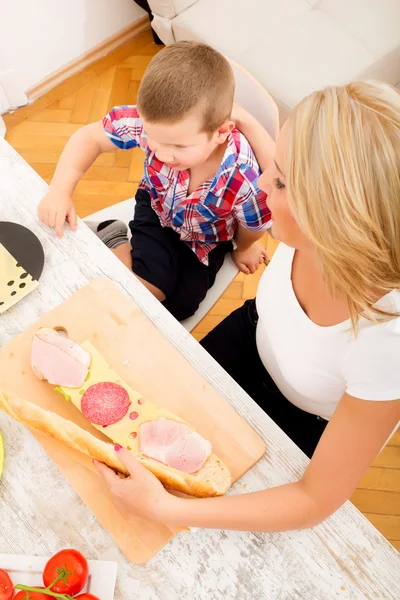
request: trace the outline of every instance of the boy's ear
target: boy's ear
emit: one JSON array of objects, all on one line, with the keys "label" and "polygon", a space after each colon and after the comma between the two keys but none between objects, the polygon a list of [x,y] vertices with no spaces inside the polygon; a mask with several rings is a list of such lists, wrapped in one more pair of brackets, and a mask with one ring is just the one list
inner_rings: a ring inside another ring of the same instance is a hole
[{"label": "boy's ear", "polygon": [[235,122],[231,120],[227,120],[218,128],[217,133],[217,142],[220,143],[224,143],[231,132],[235,126]]}]

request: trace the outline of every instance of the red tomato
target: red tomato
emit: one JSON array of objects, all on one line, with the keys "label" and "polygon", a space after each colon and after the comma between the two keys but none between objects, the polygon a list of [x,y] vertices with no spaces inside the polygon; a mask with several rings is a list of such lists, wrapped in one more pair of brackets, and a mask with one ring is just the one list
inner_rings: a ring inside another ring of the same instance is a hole
[{"label": "red tomato", "polygon": [[29,592],[29,596],[28,597],[28,592],[22,590],[17,593],[17,594],[13,600],[25,600],[29,598],[29,600],[51,600],[51,597],[46,594],[44,594],[37,592]]},{"label": "red tomato", "polygon": [[14,587],[12,582],[8,574],[4,569],[0,569],[0,600],[12,600],[14,593]]},{"label": "red tomato", "polygon": [[92,594],[88,593],[84,593],[80,595],[75,597],[74,600],[100,600],[98,597]]},{"label": "red tomato", "polygon": [[[51,591],[62,594],[66,594],[74,596],[80,592],[85,585],[88,578],[88,564],[84,556],[78,551],[71,549],[65,549],[56,554],[49,560],[45,566],[43,574],[43,580],[45,587],[50,587]],[[66,582],[60,578],[55,584],[51,586],[52,583],[60,574],[64,574]]]}]

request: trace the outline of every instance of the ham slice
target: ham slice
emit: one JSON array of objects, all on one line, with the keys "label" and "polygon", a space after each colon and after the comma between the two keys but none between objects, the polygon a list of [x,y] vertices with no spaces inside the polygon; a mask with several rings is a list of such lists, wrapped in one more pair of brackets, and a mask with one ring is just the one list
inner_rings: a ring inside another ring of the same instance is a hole
[{"label": "ham slice", "polygon": [[140,452],[148,457],[158,461],[170,467],[189,474],[194,473],[200,470],[212,452],[212,447],[211,443],[184,423],[179,422],[172,419],[161,418],[155,421],[146,422],[141,424],[139,429],[140,439]]},{"label": "ham slice", "polygon": [[59,335],[52,329],[43,328],[38,331],[33,338],[31,356],[31,363],[32,369],[37,377],[42,380],[46,379],[50,384],[68,387],[81,387],[86,379],[91,359],[91,355],[80,346],[70,339]]}]

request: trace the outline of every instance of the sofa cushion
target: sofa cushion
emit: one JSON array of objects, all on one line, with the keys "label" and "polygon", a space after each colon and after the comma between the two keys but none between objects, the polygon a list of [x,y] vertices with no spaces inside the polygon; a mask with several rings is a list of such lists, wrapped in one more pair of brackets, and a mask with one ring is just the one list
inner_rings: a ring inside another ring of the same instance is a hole
[{"label": "sofa cushion", "polygon": [[248,70],[251,66],[252,74],[266,85],[269,92],[287,105],[292,108],[305,96],[315,90],[329,85],[344,84],[366,69],[375,60],[375,56],[363,43],[356,39],[339,24],[319,11],[310,11],[301,15],[287,18],[280,28],[270,33],[268,37],[261,39],[240,58],[241,62],[246,61],[244,65]]},{"label": "sofa cushion", "polygon": [[305,0],[252,0],[245,3],[241,0],[198,0],[195,4],[175,18],[173,22],[173,30],[176,39],[184,39],[183,35],[192,33],[192,39],[202,40],[212,45],[234,60],[238,60],[261,39],[267,38],[270,33],[279,29],[284,19],[289,16],[303,13],[309,11],[313,3]]},{"label": "sofa cushion", "polygon": [[175,39],[195,39],[207,42],[240,64],[258,79],[263,86],[274,96],[284,117],[306,94],[327,85],[338,85],[354,79],[369,77],[379,78],[394,84],[400,80],[400,0],[264,0],[249,0],[244,4],[242,0],[199,0],[172,21],[172,28]]},{"label": "sofa cushion", "polygon": [[320,0],[317,4],[316,8],[332,18],[339,23],[350,33],[361,41],[379,58],[393,51],[400,43],[400,0]]}]

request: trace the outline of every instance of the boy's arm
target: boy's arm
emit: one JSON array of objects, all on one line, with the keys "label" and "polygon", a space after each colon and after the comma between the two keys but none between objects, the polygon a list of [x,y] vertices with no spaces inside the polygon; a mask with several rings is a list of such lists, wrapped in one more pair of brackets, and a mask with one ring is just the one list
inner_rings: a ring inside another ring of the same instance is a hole
[{"label": "boy's arm", "polygon": [[232,254],[232,257],[239,270],[247,274],[252,274],[256,272],[259,266],[268,260],[268,255],[266,250],[256,243],[264,234],[264,231],[252,231],[239,224],[235,236],[235,240],[237,247]]},{"label": "boy's arm", "polygon": [[105,134],[101,121],[86,126],[74,133],[67,143],[62,153],[47,194],[39,204],[39,217],[42,222],[56,229],[57,235],[61,238],[66,218],[73,230],[76,228],[76,215],[72,195],[77,184],[87,170],[101,153],[115,151],[115,145]]},{"label": "boy's arm", "polygon": [[117,106],[112,109],[102,121],[85,126],[74,134],[68,142],[62,154],[48,193],[39,205],[39,216],[42,222],[56,229],[57,235],[61,238],[66,218],[73,230],[76,228],[76,216],[72,196],[74,190],[79,180],[99,155],[104,152],[115,151],[116,148],[129,149],[139,146],[145,151],[147,144],[147,140],[143,133],[142,122],[136,106]]},{"label": "boy's arm", "polygon": [[243,252],[249,250],[252,245],[260,239],[263,235],[265,231],[254,231],[250,230],[239,224],[234,238],[237,246],[236,250],[239,252]]},{"label": "boy's arm", "polygon": [[263,126],[247,111],[239,105],[234,104],[232,115],[232,119],[235,123],[237,128],[245,137],[249,143],[256,157],[262,173],[269,167],[273,160],[275,155],[275,142]]},{"label": "boy's arm", "polygon": [[67,143],[62,153],[50,186],[51,190],[62,190],[67,192],[72,195],[77,183],[101,153],[115,151],[115,144],[106,136],[101,122],[97,122],[85,126],[74,133]]},{"label": "boy's arm", "polygon": [[257,187],[259,172],[258,166],[249,164],[241,164],[238,169],[235,178],[241,179],[241,185],[233,209],[233,214],[237,223],[237,229],[235,235],[235,240],[237,247],[232,254],[232,258],[239,269],[246,274],[252,274],[256,272],[259,266],[265,262],[268,258],[267,251],[256,243],[263,235],[270,219],[270,211],[267,204],[267,194]]}]

